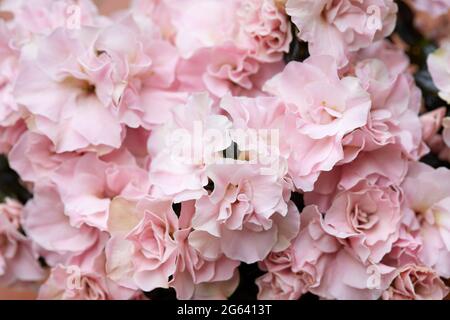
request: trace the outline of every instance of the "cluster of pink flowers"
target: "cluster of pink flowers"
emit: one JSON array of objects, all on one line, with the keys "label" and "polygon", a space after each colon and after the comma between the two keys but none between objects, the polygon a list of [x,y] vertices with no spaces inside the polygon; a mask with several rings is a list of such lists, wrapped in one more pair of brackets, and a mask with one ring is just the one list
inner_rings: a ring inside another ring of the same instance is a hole
[{"label": "cluster of pink flowers", "polygon": [[[431,167],[418,161],[431,150],[450,162],[450,118],[445,118],[445,108],[421,115],[423,100],[409,68],[410,63],[404,52],[385,39],[394,29],[398,7],[393,0],[136,0],[126,9],[104,17],[90,0],[2,0],[0,10],[10,12],[11,18],[0,22],[0,150],[34,197],[23,206],[10,198],[0,205],[0,286],[38,283],[40,299],[139,299],[156,288],[173,288],[178,299],[224,299],[231,296],[240,283],[239,265],[255,263],[265,273],[256,280],[259,299],[297,299],[308,292],[326,299],[442,299],[450,292],[444,282],[450,275],[450,169]],[[450,45],[429,58],[441,94],[450,104]],[[310,56],[305,61],[283,62],[294,38],[308,43]],[[304,198],[304,208],[293,201],[293,194]]]}]

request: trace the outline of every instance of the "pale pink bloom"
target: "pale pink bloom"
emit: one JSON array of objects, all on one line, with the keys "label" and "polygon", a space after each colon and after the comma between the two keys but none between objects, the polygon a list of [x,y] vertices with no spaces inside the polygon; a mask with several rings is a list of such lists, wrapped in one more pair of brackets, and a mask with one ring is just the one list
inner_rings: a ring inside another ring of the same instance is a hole
[{"label": "pale pink bloom", "polygon": [[[145,87],[138,87],[134,92],[130,92],[131,102],[136,97],[135,105],[144,108],[144,113],[139,116],[142,127],[147,130],[151,130],[158,126],[166,123],[170,121],[172,112],[172,109],[179,105],[186,104],[190,93],[182,91],[177,91],[173,88],[166,90],[156,90],[150,87],[143,86]],[[161,63],[165,64],[162,60]]]},{"label": "pale pink bloom", "polygon": [[280,61],[285,53],[289,52],[289,46],[292,39],[291,28],[288,17],[279,9],[274,0],[245,0],[241,2],[240,7],[237,12],[238,22],[240,24],[242,41],[245,41],[244,45],[250,51],[250,55],[263,62],[273,62]]},{"label": "pale pink bloom", "polygon": [[[124,238],[117,237],[112,239],[113,242],[108,243],[107,252],[109,274],[114,270],[113,276],[124,283],[129,287],[134,285],[138,288],[144,291],[151,291],[156,288],[169,288],[169,277],[173,275],[176,269],[177,247],[173,234],[178,228],[178,221],[176,216],[169,201],[160,201],[149,199],[141,199],[131,210],[135,211],[135,217],[128,217],[128,221],[135,219],[139,222],[132,221],[134,225],[127,225],[117,226],[124,230],[119,231]],[[124,213],[118,212],[117,215]],[[131,227],[130,231],[126,230]],[[121,259],[118,258],[120,254]]]},{"label": "pale pink bloom", "polygon": [[[270,272],[277,272],[288,269],[292,268],[293,264],[295,261],[295,253],[293,249],[293,244],[297,240],[293,239],[290,246],[286,249],[280,252],[272,252],[262,261],[259,264],[260,269]],[[302,229],[304,228],[300,228],[300,234]]]},{"label": "pale pink bloom", "polygon": [[441,128],[446,112],[446,107],[442,107],[434,110],[421,115],[420,119],[422,124],[422,130],[423,140],[427,142],[427,144],[431,141]]},{"label": "pale pink bloom", "polygon": [[[176,48],[159,34],[158,28],[142,25],[130,16],[126,15],[116,23],[103,30],[99,40],[107,54],[113,56],[112,63],[118,63],[121,68],[117,68],[117,83],[113,95],[113,100],[119,109],[118,114],[128,127],[136,128],[140,125],[150,130],[154,125],[159,125],[169,120],[171,108],[178,104],[186,102],[187,94],[178,89],[175,84],[176,76],[176,68],[179,58]],[[117,44],[117,34],[124,34],[118,46]]]},{"label": "pale pink bloom", "polygon": [[371,104],[369,95],[361,86],[359,80],[353,77],[338,78],[336,63],[331,56],[315,56],[302,63],[296,62],[290,62],[282,72],[266,83],[264,90],[282,99],[287,106],[286,122],[285,126],[286,132],[285,140],[291,146],[291,153],[288,160],[289,172],[297,188],[307,191],[311,191],[321,171],[330,171],[344,156],[342,142],[345,135],[360,127],[366,125]]},{"label": "pale pink bloom", "polygon": [[[18,102],[23,105],[31,114],[29,125],[31,130],[45,135],[54,143],[57,153],[91,147],[104,147],[119,148],[121,141],[122,127],[120,123],[108,109],[109,101],[105,107],[97,96],[94,79],[89,79],[89,75],[84,73],[83,69],[98,73],[97,78],[102,74],[108,74],[108,64],[105,64],[105,55],[96,56],[84,48],[80,37],[69,36],[68,32],[63,29],[58,29],[47,38],[42,41],[38,47],[38,57],[25,62],[18,77],[15,92]],[[91,64],[96,63],[97,67],[81,64],[77,61],[86,54],[93,55]],[[108,85],[108,81],[104,81],[104,85]],[[50,52],[49,48],[54,48]]]},{"label": "pale pink bloom", "polygon": [[155,0],[151,1],[143,0],[132,0],[131,2],[130,9],[137,22],[148,27],[149,25],[153,27],[155,23],[159,27],[159,31],[162,37],[174,44],[177,31],[173,21],[177,16],[176,12],[183,10],[183,1],[185,5],[187,2],[183,0]]},{"label": "pale pink bloom", "polygon": [[75,227],[70,224],[69,218],[64,211],[64,207],[57,190],[55,186],[49,183],[44,185],[40,183],[35,186],[33,190],[33,198],[26,205],[24,209],[23,223],[23,227],[30,239],[41,248],[53,254],[55,253],[61,256],[63,260],[73,256],[81,254],[97,242],[99,235],[99,231],[86,225]]},{"label": "pale pink bloom", "polygon": [[149,164],[151,160],[148,151],[147,146],[147,142],[151,132],[141,127],[135,129],[133,128],[127,128],[126,135],[123,142],[122,147],[129,151],[135,158],[138,166],[146,170],[149,168]]},{"label": "pale pink bloom", "polygon": [[103,231],[107,229],[108,210],[111,199],[120,195],[135,199],[139,198],[147,194],[149,189],[148,173],[137,165],[135,158],[126,150],[121,149],[113,153],[100,158],[94,154],[88,153],[83,156],[65,161],[53,174],[51,179],[56,185],[62,201],[64,205],[64,210],[67,216],[69,216],[71,225],[78,227],[84,224],[97,228]]},{"label": "pale pink bloom", "polygon": [[164,201],[145,198],[137,202],[127,200],[123,198],[116,198],[111,205],[111,213],[109,221],[109,231],[113,236],[106,249],[108,277],[130,288],[139,288],[145,291],[150,291],[156,288],[163,288],[174,287],[179,299],[213,298],[224,299],[232,293],[237,285],[235,270],[239,263],[226,258],[222,255],[206,259],[189,241],[196,243],[196,239],[190,237],[192,231],[191,220],[193,213],[193,202],[186,202],[182,204],[180,219],[175,214],[170,201]]},{"label": "pale pink bloom", "polygon": [[400,203],[401,199],[401,195],[399,190],[392,187],[385,188],[371,185],[366,181],[363,181],[351,189],[346,190],[336,195],[331,206],[327,211],[324,218],[324,227],[327,232],[339,239],[352,248],[356,255],[364,262],[370,261],[377,264],[385,255],[391,251],[393,243],[398,239],[398,233],[401,217]]},{"label": "pale pink bloom", "polygon": [[441,182],[450,178],[450,171],[445,168],[441,168],[435,169],[427,165],[420,163],[411,163],[408,174],[402,186],[405,196],[406,201],[405,206],[416,213],[421,225],[421,235],[423,243],[423,249],[420,253],[420,257],[424,264],[432,268],[441,276],[448,278],[450,275],[450,184]]},{"label": "pale pink bloom", "polygon": [[196,51],[203,48],[210,48],[222,46],[226,43],[231,43],[238,40],[237,37],[239,26],[237,22],[237,14],[241,1],[234,0],[228,1],[202,0],[187,0],[173,3],[173,16],[172,21],[176,29],[176,36],[175,43],[183,58],[187,59],[193,56]]},{"label": "pale pink bloom", "polygon": [[170,285],[176,289],[178,299],[197,299],[203,297],[209,299],[227,299],[237,287],[239,279],[236,269],[241,261],[232,260],[220,254],[216,259],[206,259],[193,244],[202,239],[198,239],[199,233],[192,237],[192,219],[195,212],[195,201],[190,201],[182,204],[179,220],[179,229],[173,234],[177,244],[178,255],[176,263],[176,269]]},{"label": "pale pink bloom", "polygon": [[287,158],[289,157],[290,149],[284,138],[290,133],[284,130],[284,122],[286,110],[285,104],[279,99],[275,97],[254,97],[256,98],[226,96],[221,101],[220,107],[225,110],[231,118],[233,125],[231,137],[236,144],[240,153],[236,156],[239,159],[261,164],[267,173],[285,175],[287,171]]},{"label": "pale pink bloom", "polygon": [[336,58],[339,68],[347,65],[349,53],[368,47],[371,43],[387,36],[394,30],[396,20],[397,6],[393,0],[364,0],[360,1],[344,0],[287,0],[286,11],[299,30],[298,38],[309,43],[309,50],[312,55],[320,55],[324,54],[331,55]]},{"label": "pale pink bloom", "polygon": [[194,294],[191,298],[191,300],[227,300],[234,292],[237,288],[239,284],[240,277],[238,272],[236,271],[233,276],[230,280],[213,282],[204,282],[196,285],[195,288]]},{"label": "pale pink bloom", "polygon": [[0,101],[0,127],[6,127],[13,126],[20,119],[21,115],[19,107],[13,94],[14,83],[18,73],[18,68],[20,51],[13,45],[14,37],[14,31],[9,28],[4,21],[0,21]]},{"label": "pale pink bloom", "polygon": [[421,92],[415,84],[412,76],[407,69],[409,62],[405,54],[385,41],[377,43],[359,53],[353,61],[354,74],[361,80],[363,86],[371,96],[372,106],[366,126],[351,134],[352,138],[350,144],[358,140],[358,135],[362,136],[361,148],[371,151],[387,144],[398,144],[410,158],[417,160],[428,152],[426,147],[422,140],[422,126],[418,115],[422,104]]},{"label": "pale pink bloom", "polygon": [[441,134],[437,134],[433,136],[426,141],[427,145],[430,149],[431,152],[438,155],[440,158],[440,155],[443,151],[445,154],[445,149],[448,148],[445,143]]},{"label": "pale pink bloom", "polygon": [[[305,265],[300,268],[297,264],[302,253],[293,249],[305,236],[305,228],[303,228],[304,223],[307,225],[309,223],[307,211],[303,211],[301,218],[302,225],[298,237],[292,241],[291,246],[285,250],[280,252],[272,252],[259,264],[259,268],[268,272],[256,280],[259,290],[258,295],[258,299],[267,300],[281,300],[285,299],[290,300],[296,300],[309,290],[319,279],[315,279],[314,267]],[[313,246],[311,251],[314,251]]]},{"label": "pale pink bloom", "polygon": [[450,117],[446,117],[442,119],[442,126],[443,130],[441,135],[435,134],[431,140],[427,142],[434,153],[438,154],[440,159],[444,161],[450,162]]},{"label": "pale pink bloom", "polygon": [[339,240],[326,232],[324,228],[322,215],[315,206],[306,206],[301,215],[301,230],[293,245],[295,259],[293,265],[292,270],[303,277],[307,289],[312,293],[326,299],[338,299],[342,300],[353,299],[378,299],[383,291],[389,285],[391,274],[394,269],[382,264],[364,263],[355,257],[351,249],[342,245]]},{"label": "pale pink bloom", "polygon": [[450,1],[448,0],[408,0],[408,1],[414,8],[415,9],[419,11],[425,12],[435,17],[445,14],[449,11],[450,7]]},{"label": "pale pink bloom", "polygon": [[140,30],[138,25],[128,16],[103,28],[82,28],[78,30],[57,29],[50,35],[40,40],[33,56],[27,57],[21,67],[15,90],[17,101],[26,108],[29,113],[28,125],[30,129],[48,136],[55,146],[57,152],[73,151],[81,149],[95,149],[101,153],[120,147],[125,132],[124,125],[135,128],[144,124],[147,108],[153,108],[147,104],[141,105],[139,90],[161,90],[169,87],[175,79],[176,51],[170,44],[158,39],[146,39],[144,30]]},{"label": "pale pink bloom", "polygon": [[26,131],[27,129],[25,123],[19,119],[13,126],[0,127],[0,154],[9,154],[11,150],[17,142]]},{"label": "pale pink bloom", "polygon": [[60,165],[69,160],[79,156],[74,153],[69,152],[59,154],[55,152],[55,148],[51,141],[46,136],[31,132],[32,131],[27,131],[16,140],[14,146],[9,154],[8,158],[10,165],[20,176],[25,181],[35,183],[49,178],[58,169]]},{"label": "pale pink bloom", "polygon": [[[289,52],[289,45],[292,39],[289,20],[273,0],[234,0],[226,1],[204,0],[188,0],[168,2],[173,12],[172,17],[172,22],[176,29],[176,44],[183,58],[190,58],[198,49],[220,47],[231,43],[240,51],[243,56],[250,56],[261,62],[274,62],[282,60],[283,54]],[[203,14],[208,11],[207,15]]]},{"label": "pale pink bloom", "polygon": [[352,188],[362,181],[367,181],[370,185],[374,185],[384,188],[388,188],[391,186],[397,186],[402,182],[408,171],[408,162],[400,148],[394,145],[390,145],[370,152],[361,152],[354,161],[335,167],[332,171],[321,173],[313,191],[305,193],[304,197],[306,205],[313,204],[317,205],[322,212],[326,212],[330,208],[334,198],[338,193],[343,192]]},{"label": "pale pink bloom", "polygon": [[120,284],[129,288],[150,291],[157,288],[169,288],[169,279],[175,272],[178,252],[174,234],[178,229],[178,219],[173,209],[170,201],[146,198],[136,201],[130,201],[124,198],[116,198],[111,204],[108,225],[108,230],[112,237],[108,243],[106,249],[107,262],[106,267],[108,277]]},{"label": "pale pink bloom", "polygon": [[16,200],[10,198],[6,198],[4,202],[0,204],[0,210],[2,215],[2,219],[7,219],[9,222],[10,226],[16,228],[14,229],[19,229],[23,213],[23,206]]},{"label": "pale pink bloom", "polygon": [[103,234],[94,244],[81,254],[70,259],[64,264],[59,264],[52,268],[49,277],[46,281],[40,288],[38,299],[51,300],[123,300],[130,299],[138,294],[135,290],[131,290],[119,285],[106,276],[104,245],[108,237]]},{"label": "pale pink bloom", "polygon": [[449,292],[449,290],[444,283],[434,271],[426,267],[412,264],[409,264],[396,271],[396,276],[388,289],[383,293],[382,298],[385,300],[443,300]]},{"label": "pale pink bloom", "polygon": [[77,267],[65,266],[61,264],[51,269],[49,279],[41,286],[38,298],[42,300],[107,300],[112,299],[102,280],[103,275],[92,272],[93,273],[85,272],[77,274],[78,270]]},{"label": "pale pink bloom", "polygon": [[205,172],[208,163],[216,157],[221,157],[222,151],[228,148],[232,142],[228,131],[231,127],[231,123],[225,116],[215,114],[211,111],[213,101],[204,93],[192,95],[185,105],[180,105],[173,108],[171,120],[164,125],[157,128],[152,132],[148,141],[148,149],[152,159],[150,167],[150,180],[152,184],[151,194],[157,197],[173,197],[175,202],[199,198],[207,192],[202,188],[209,182]]},{"label": "pale pink bloom", "polygon": [[384,63],[389,69],[385,76],[397,76],[406,72],[411,74],[410,65],[410,60],[407,54],[402,49],[400,45],[391,42],[385,39],[385,40],[375,42],[366,48],[357,51],[350,55],[350,64],[345,68],[340,71],[344,73],[351,71],[356,63],[369,59],[377,59]]},{"label": "pale pink bloom", "polygon": [[393,276],[395,269],[389,266],[382,264],[362,263],[347,250],[342,249],[329,261],[319,287],[311,289],[311,292],[325,299],[350,300],[376,300],[380,298],[382,293],[389,285]]},{"label": "pale pink bloom", "polygon": [[262,85],[277,73],[282,71],[284,64],[280,62],[262,64],[248,54],[246,50],[237,47],[230,42],[222,45],[209,48],[202,48],[196,51],[189,59],[181,60],[177,68],[177,78],[180,83],[179,90],[195,92],[207,90],[216,97],[222,97],[229,93],[236,95],[254,96],[263,94],[261,92]]},{"label": "pale pink bloom", "polygon": [[[179,1],[177,7],[173,4],[172,22],[176,30],[176,37],[175,42],[183,59],[178,68],[178,78],[181,84],[181,89],[187,91],[200,91],[206,89],[219,98],[229,92],[234,94],[253,95],[259,92],[263,82],[282,69],[281,61],[283,54],[288,51],[290,42],[292,38],[288,21],[286,17],[275,5],[271,0],[219,1],[211,0],[189,1]],[[209,12],[206,16],[203,12]]]},{"label": "pale pink bloom", "polygon": [[292,250],[294,257],[291,268],[297,272],[303,274],[305,279],[305,289],[313,291],[320,285],[327,265],[334,254],[339,250],[341,246],[338,239],[326,233],[323,228],[321,223],[322,217],[316,206],[306,206],[301,213],[301,226],[299,234],[292,244]]},{"label": "pale pink bloom", "polygon": [[422,249],[423,243],[421,236],[420,223],[414,212],[410,210],[403,210],[402,215],[402,219],[399,230],[399,236],[396,242],[392,246],[392,250],[383,258],[383,262],[391,266],[399,267],[408,264],[421,264],[420,253]]},{"label": "pale pink bloom", "polygon": [[[206,195],[196,201],[196,211],[192,223],[199,242],[203,242],[202,250],[209,250],[208,254],[215,256],[222,252],[229,258],[251,263],[263,260],[272,251],[278,252],[285,250],[298,232],[299,222],[298,211],[293,203],[289,201],[292,186],[289,180],[279,178],[275,175],[261,175],[259,166],[247,164],[235,164],[231,165],[212,165],[208,170],[208,177],[214,182],[214,190],[210,195]],[[205,245],[210,243],[212,247],[208,249]]]},{"label": "pale pink bloom", "polygon": [[303,284],[300,277],[299,277],[294,273],[289,270],[284,270],[277,272],[269,272],[260,277],[255,280],[259,290],[258,295],[258,300],[298,300],[303,293]]},{"label": "pale pink bloom", "polygon": [[7,198],[4,203],[0,203],[0,284],[3,286],[8,286],[18,282],[29,282],[42,280],[45,275],[38,261],[38,255],[33,246],[31,241],[20,232],[20,223],[23,209],[22,205],[15,200]]},{"label": "pale pink bloom", "polygon": [[244,50],[237,48],[232,44],[209,48],[202,48],[194,53],[191,58],[187,60],[183,60],[178,67],[178,78],[186,90],[200,90],[204,87],[213,94],[220,97],[231,91],[232,85],[245,90],[250,90],[254,87],[251,77],[258,73],[260,66],[258,62],[252,58],[247,56]]},{"label": "pale pink bloom", "polygon": [[440,48],[433,53],[428,56],[427,62],[429,70],[435,85],[439,90],[439,96],[447,102],[450,102],[450,41],[442,41]]}]

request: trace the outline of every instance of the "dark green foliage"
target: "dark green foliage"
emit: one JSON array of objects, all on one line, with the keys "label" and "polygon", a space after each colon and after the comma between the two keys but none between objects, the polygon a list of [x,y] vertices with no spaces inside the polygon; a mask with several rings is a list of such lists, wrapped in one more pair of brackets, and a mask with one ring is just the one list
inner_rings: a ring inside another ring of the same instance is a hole
[{"label": "dark green foliage", "polygon": [[0,200],[2,200],[6,197],[8,197],[16,199],[25,204],[32,196],[27,190],[21,183],[17,174],[17,173],[10,169],[7,159],[3,156],[0,156]]}]

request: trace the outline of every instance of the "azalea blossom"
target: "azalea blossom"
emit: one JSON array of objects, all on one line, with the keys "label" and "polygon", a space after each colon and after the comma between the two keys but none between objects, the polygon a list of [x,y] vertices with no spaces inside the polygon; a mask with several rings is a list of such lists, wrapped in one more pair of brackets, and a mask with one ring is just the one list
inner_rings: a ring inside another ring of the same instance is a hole
[{"label": "azalea blossom", "polygon": [[[180,300],[244,299],[293,300],[312,297],[331,300],[409,300],[444,299],[449,295],[450,261],[450,122],[450,42],[445,37],[450,15],[448,0],[409,0],[402,4],[393,0],[24,0],[2,0],[0,10],[0,292],[12,292],[45,300],[156,300],[168,297]],[[414,15],[401,12],[409,4]],[[410,33],[410,24],[418,28]]]},{"label": "azalea blossom", "polygon": [[298,38],[308,42],[310,52],[314,55],[328,54],[336,58],[339,67],[345,66],[348,61],[348,54],[357,50],[368,47],[371,43],[387,36],[392,32],[395,26],[397,7],[393,0],[364,0],[360,1],[342,0],[335,1],[331,0],[287,0],[286,10],[299,30]]}]

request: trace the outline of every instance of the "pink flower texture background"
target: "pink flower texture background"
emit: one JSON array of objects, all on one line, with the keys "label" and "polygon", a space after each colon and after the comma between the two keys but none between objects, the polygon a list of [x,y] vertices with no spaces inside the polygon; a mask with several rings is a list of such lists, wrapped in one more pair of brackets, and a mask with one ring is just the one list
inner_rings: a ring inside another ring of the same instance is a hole
[{"label": "pink flower texture background", "polygon": [[2,0],[0,10],[0,299],[123,300],[170,298],[185,300],[237,299],[294,300],[305,298],[348,300],[442,300],[450,295],[450,42],[447,31],[450,0],[133,0],[125,1],[61,0]]}]

